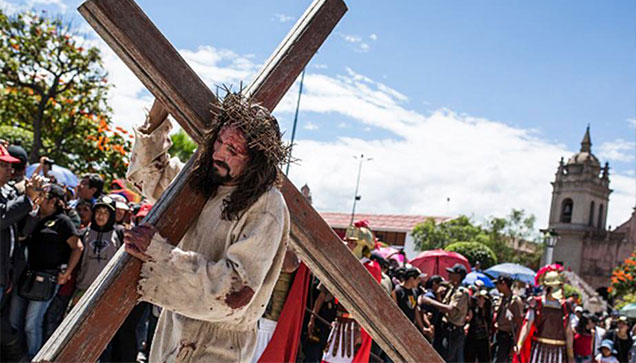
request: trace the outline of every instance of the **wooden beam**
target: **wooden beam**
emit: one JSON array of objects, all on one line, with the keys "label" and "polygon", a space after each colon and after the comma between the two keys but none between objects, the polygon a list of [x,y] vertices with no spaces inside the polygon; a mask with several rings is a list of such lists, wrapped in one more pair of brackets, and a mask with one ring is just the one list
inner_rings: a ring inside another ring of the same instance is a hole
[{"label": "wooden beam", "polygon": [[[441,361],[439,357],[321,218],[305,201],[288,179],[282,188],[292,216],[292,238],[294,247],[314,272],[345,305],[395,361]],[[202,82],[180,82],[180,75],[196,77],[190,69],[184,73],[169,62],[183,62],[174,49],[132,1],[92,0],[79,8],[82,13],[160,101],[164,104],[186,131],[197,130],[193,137],[200,142],[209,117],[207,112],[214,112],[214,107],[203,101],[191,102],[194,95],[205,95],[213,102],[213,95]],[[139,262],[120,250],[38,355],[34,361],[95,361],[133,306],[137,297],[135,290],[140,266]],[[248,93],[272,109],[346,10],[341,0],[316,0],[268,62],[262,73],[248,89]],[[189,189],[186,182],[192,161],[191,160],[164,194],[145,220],[158,227],[160,233],[176,245],[206,201]],[[149,32],[162,39],[146,39],[152,43],[153,52],[145,51],[147,44],[132,38],[144,36],[144,29],[136,26],[145,22],[153,28]],[[180,220],[176,211],[180,211],[190,218]],[[324,22],[333,23],[331,27],[323,26]],[[161,53],[160,61],[152,58]],[[127,27],[133,28],[132,33],[128,32]],[[300,62],[292,66],[288,62]]]},{"label": "wooden beam", "polygon": [[[96,0],[84,3],[79,10],[86,19],[193,138],[200,143],[208,122],[216,111],[217,101],[213,94],[188,66],[176,51],[132,0],[111,1],[107,0]],[[133,308],[137,300],[136,286],[140,269],[140,262],[120,250],[34,359],[37,361],[95,361]],[[272,110],[346,11],[346,7],[341,0],[320,0],[314,2],[288,35],[249,88],[250,94]],[[206,200],[190,188],[187,182],[191,168],[191,160],[164,193],[144,221],[153,224],[163,236],[176,245],[199,214]],[[147,39],[143,26],[154,36]],[[266,91],[275,87],[280,94]],[[275,73],[282,78],[272,77]]]}]

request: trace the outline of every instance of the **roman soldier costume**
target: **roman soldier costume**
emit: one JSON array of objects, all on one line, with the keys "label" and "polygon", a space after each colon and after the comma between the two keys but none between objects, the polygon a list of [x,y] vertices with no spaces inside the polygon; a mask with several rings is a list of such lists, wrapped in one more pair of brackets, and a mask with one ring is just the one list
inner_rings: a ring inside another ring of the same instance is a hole
[{"label": "roman soldier costume", "polygon": [[[336,319],[332,326],[325,351],[323,355],[323,361],[333,363],[356,362],[368,362],[372,343],[371,337],[354,319],[351,315],[336,299],[337,309],[337,314]],[[360,221],[349,227],[346,232],[345,239],[348,243],[356,243],[352,251],[377,281],[379,283],[381,279],[381,268],[377,262],[370,260],[370,252],[374,248],[376,243],[373,234],[370,230],[366,221]],[[360,345],[356,346],[359,341]]]},{"label": "roman soldier costume", "polygon": [[551,363],[574,362],[573,341],[567,306],[562,294],[564,280],[561,269],[546,270],[543,275],[538,276],[538,281],[544,286],[545,292],[544,296],[532,298],[529,302],[530,308],[527,313],[517,346],[520,353],[515,357],[516,362],[527,363]]}]

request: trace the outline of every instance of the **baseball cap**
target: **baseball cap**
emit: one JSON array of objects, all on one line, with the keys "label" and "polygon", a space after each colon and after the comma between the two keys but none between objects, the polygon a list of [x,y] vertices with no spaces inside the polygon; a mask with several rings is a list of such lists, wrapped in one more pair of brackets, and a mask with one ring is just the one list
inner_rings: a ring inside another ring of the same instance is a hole
[{"label": "baseball cap", "polygon": [[580,306],[576,306],[574,310],[576,312],[583,312],[583,308]]},{"label": "baseball cap", "polygon": [[115,211],[116,207],[116,203],[113,199],[108,196],[102,196],[95,202],[94,207],[95,208],[99,206],[104,206],[112,210],[113,211]]},{"label": "baseball cap", "polygon": [[130,208],[127,203],[127,199],[123,196],[119,194],[109,194],[108,196],[116,202],[116,209],[120,209],[128,211]]},{"label": "baseball cap", "polygon": [[7,149],[8,153],[12,156],[18,159],[19,159],[19,164],[24,164],[25,166],[28,160],[28,156],[26,152],[21,146],[17,145],[10,145]]},{"label": "baseball cap", "polygon": [[0,161],[10,163],[19,163],[22,161],[21,160],[15,157],[11,156],[11,155],[5,146],[1,145],[0,146]]},{"label": "baseball cap", "polygon": [[446,271],[450,273],[456,273],[461,275],[464,277],[465,277],[467,273],[467,269],[466,268],[463,264],[460,263],[456,263],[453,267],[449,268],[446,268]]},{"label": "baseball cap", "polygon": [[136,217],[145,217],[149,212],[152,209],[153,205],[149,203],[144,203],[146,204],[142,204],[138,212],[135,216]]}]

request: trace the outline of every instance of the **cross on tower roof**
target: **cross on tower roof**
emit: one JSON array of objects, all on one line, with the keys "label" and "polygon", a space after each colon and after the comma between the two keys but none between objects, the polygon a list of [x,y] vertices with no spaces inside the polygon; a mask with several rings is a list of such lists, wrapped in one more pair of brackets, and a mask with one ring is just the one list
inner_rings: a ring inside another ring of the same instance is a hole
[{"label": "cross on tower roof", "polygon": [[590,135],[590,125],[588,124],[586,131],[583,138],[581,142],[581,147],[580,151],[583,152],[591,152],[591,144],[592,146]]},{"label": "cross on tower roof", "polygon": [[[281,188],[290,212],[292,246],[302,259],[394,361],[442,361],[438,355],[320,216],[289,180],[285,179]],[[218,102],[215,96],[185,62],[133,0],[88,0],[78,10],[139,78],[160,103],[196,142],[201,142],[210,120],[210,113],[218,113]],[[35,358],[35,361],[95,361],[137,301],[136,287],[141,263],[121,249],[103,271]],[[342,0],[315,0],[309,7],[267,62],[252,84],[244,92],[270,110],[274,108],[346,11],[346,7]],[[193,163],[191,158],[143,221],[153,224],[170,243],[177,244],[201,210],[207,199],[191,189],[187,181]]]}]

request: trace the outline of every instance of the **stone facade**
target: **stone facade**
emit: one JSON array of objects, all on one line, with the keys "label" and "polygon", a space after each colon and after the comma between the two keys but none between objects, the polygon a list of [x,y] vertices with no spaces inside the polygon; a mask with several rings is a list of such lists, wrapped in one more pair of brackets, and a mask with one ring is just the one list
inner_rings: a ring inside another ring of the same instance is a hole
[{"label": "stone facade", "polygon": [[576,273],[595,289],[608,286],[612,270],[633,252],[636,247],[636,223],[634,215],[624,224],[612,231],[606,230],[606,224],[609,196],[612,191],[609,187],[610,182],[608,162],[602,167],[591,150],[591,139],[588,127],[583,138],[580,151],[571,157],[566,163],[561,159],[554,181],[552,182],[553,190],[549,221],[549,228],[553,228],[559,235],[559,240],[554,250],[553,262],[561,263]]}]

